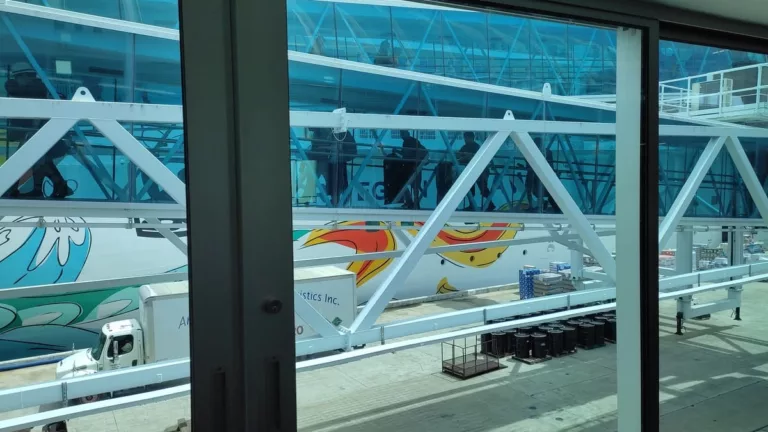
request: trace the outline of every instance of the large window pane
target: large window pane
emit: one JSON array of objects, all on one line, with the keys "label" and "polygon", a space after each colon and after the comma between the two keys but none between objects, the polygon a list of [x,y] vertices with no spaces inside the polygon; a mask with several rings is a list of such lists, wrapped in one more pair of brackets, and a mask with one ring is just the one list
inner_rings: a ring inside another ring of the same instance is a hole
[{"label": "large window pane", "polygon": [[[667,275],[689,275],[661,281],[660,342],[661,430],[725,428],[730,431],[762,430],[768,423],[768,418],[761,406],[752,402],[764,398],[765,339],[760,312],[765,301],[762,280],[768,278],[763,266],[764,220],[768,210],[765,192],[767,129],[763,110],[767,100],[765,55],[663,40],[660,47],[660,111],[662,127],[660,141],[660,214],[666,216],[661,226],[660,265]],[[690,124],[723,127],[731,131],[731,136],[686,136],[678,130]]]},{"label": "large window pane", "polygon": [[[184,195],[185,167],[180,108],[175,119],[172,111],[182,104],[180,55],[178,42],[6,12],[0,14],[0,74],[3,117],[0,121],[0,175],[2,179],[0,235],[0,360],[4,364],[0,384],[4,392],[14,392],[23,404],[1,404],[0,419],[30,422],[31,413],[45,416],[12,430],[38,429],[61,419],[60,408],[111,398],[116,403],[114,411],[65,416],[69,430],[164,430],[191,416],[188,389],[178,387],[188,382],[188,366],[176,363],[189,357],[189,324],[186,245],[186,214],[175,198]],[[178,22],[176,2],[105,2],[50,1],[41,4],[83,13],[166,26]],[[125,397],[160,389],[170,391],[174,397],[163,402],[148,397],[142,407],[127,407]],[[133,376],[127,385],[106,374],[118,369]],[[169,361],[162,371],[147,372],[147,366]],[[101,381],[100,391],[84,392],[84,387]],[[134,9],[132,17],[125,15],[127,3]],[[46,386],[57,390],[40,396]],[[140,115],[154,109],[154,117]],[[81,384],[68,382],[77,377]]]},{"label": "large window pane", "polygon": [[[290,94],[295,267],[298,424],[302,430],[534,430],[615,429],[617,404],[616,297],[616,215],[628,217],[617,208],[617,140],[639,152],[639,136],[618,135],[614,126],[622,103],[640,107],[640,70],[627,66],[640,58],[639,32],[619,34],[618,30],[517,15],[413,4],[390,7],[341,3],[333,5],[335,31],[329,28],[326,1],[288,2]],[[624,49],[624,73],[637,78],[636,88],[617,105],[616,86],[620,49]],[[309,40],[320,34],[333,35],[346,47],[338,53],[307,50]],[[491,144],[498,147],[483,169],[471,161]],[[622,183],[624,196],[640,196],[636,184]],[[623,286],[631,296],[640,294],[636,283]],[[427,340],[451,331],[465,331],[440,340]],[[508,120],[515,132],[498,132]],[[461,194],[449,192],[458,183],[464,184]],[[625,347],[639,348],[639,341],[627,340]],[[428,221],[431,215],[440,221],[433,228]],[[632,377],[640,368],[623,372]],[[439,209],[450,201],[448,213]]]}]

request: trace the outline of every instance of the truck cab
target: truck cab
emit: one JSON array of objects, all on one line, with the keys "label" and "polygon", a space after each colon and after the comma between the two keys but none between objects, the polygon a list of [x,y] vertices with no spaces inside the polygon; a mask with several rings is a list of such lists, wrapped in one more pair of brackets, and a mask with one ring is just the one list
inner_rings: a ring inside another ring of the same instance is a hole
[{"label": "truck cab", "polygon": [[71,378],[107,370],[115,370],[144,364],[144,357],[143,331],[138,321],[134,319],[130,319],[107,323],[103,326],[97,342],[93,347],[78,352],[62,360],[57,366],[56,375],[57,379]]}]

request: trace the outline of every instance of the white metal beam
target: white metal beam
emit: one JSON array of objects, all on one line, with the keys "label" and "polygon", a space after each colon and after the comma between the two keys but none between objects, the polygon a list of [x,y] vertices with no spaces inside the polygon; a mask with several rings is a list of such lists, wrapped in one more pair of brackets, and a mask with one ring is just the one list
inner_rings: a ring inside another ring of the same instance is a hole
[{"label": "white metal beam", "polygon": [[[178,204],[152,203],[103,202],[85,201],[18,200],[6,199],[0,199],[0,214],[7,216],[27,216],[32,215],[44,217],[67,217],[109,219],[127,219],[126,224],[132,219],[143,218],[157,218],[186,220],[186,210]],[[136,228],[145,225],[129,224],[127,228]],[[0,173],[10,163],[6,162],[0,169]]]},{"label": "white metal beam", "polygon": [[760,181],[757,176],[739,140],[736,136],[731,136],[725,145],[727,150],[731,157],[736,168],[740,174],[744,183],[765,223],[768,224],[768,199]]},{"label": "white metal beam", "polygon": [[155,275],[88,281],[42,285],[14,288],[8,288],[0,289],[0,300],[30,297],[34,297],[60,295],[70,293],[77,293],[135,286],[139,286],[147,284],[172,282],[188,280],[188,272],[179,272],[177,273],[167,273]]},{"label": "white metal beam", "polygon": [[[11,118],[28,118],[111,119],[126,122],[183,124],[183,111],[181,106],[175,105],[141,104],[93,101],[87,102],[75,100],[48,100],[13,98],[0,98],[0,117]],[[414,130],[470,130],[496,132],[504,121],[495,119],[410,116],[375,114],[316,112],[293,110],[290,114],[292,126],[307,127],[340,126],[346,120],[348,128],[408,128]],[[660,125],[660,136],[710,137],[728,135],[758,138],[768,137],[768,130],[723,122],[702,122],[696,119],[676,119],[690,122],[691,126],[673,125]],[[517,120],[515,124],[519,132],[586,135],[615,135],[615,125],[609,123]],[[390,73],[399,69],[383,68]],[[530,92],[540,97],[540,93]],[[695,126],[702,123],[706,126]]]},{"label": "white metal beam", "polygon": [[509,122],[509,126],[488,137],[475,154],[420,230],[414,241],[410,244],[387,277],[377,289],[349,329],[354,333],[361,329],[367,329],[372,326],[410,274],[433,240],[444,227],[447,221],[501,147],[509,135],[513,126],[513,116],[511,111],[507,111],[504,118]]},{"label": "white metal beam", "polygon": [[511,136],[520,151],[543,185],[558,205],[571,225],[571,229],[580,235],[589,250],[612,280],[616,280],[615,260],[602,242],[581,210],[557,176],[554,171],[531,138],[527,133],[512,132]]},{"label": "white metal beam", "polygon": [[323,337],[339,336],[341,333],[309,303],[307,301],[301,294],[294,290],[294,311],[302,320]]},{"label": "white metal beam", "polygon": [[75,125],[77,121],[72,119],[51,119],[40,129],[4,163],[0,167],[0,195],[4,194],[13,185],[36,163]]},{"label": "white metal beam", "polygon": [[181,252],[186,256],[188,255],[188,247],[186,243],[175,233],[169,228],[163,226],[163,225],[159,220],[154,218],[146,219],[149,223],[157,226],[156,230],[164,237],[170,242]]},{"label": "white metal beam", "polygon": [[116,398],[103,400],[91,403],[71,406],[24,416],[17,417],[0,421],[0,432],[16,432],[24,430],[30,430],[37,426],[108,412],[140,405],[144,405],[185,396],[191,394],[191,384],[184,385]]},{"label": "white metal beam", "polygon": [[43,119],[54,118],[80,120],[85,119],[109,119],[125,122],[148,123],[156,124],[160,123],[179,124],[183,123],[183,113],[182,106],[173,105],[141,104],[110,102],[99,102],[91,100],[53,100],[12,98],[2,97],[0,101],[0,117],[7,118],[22,118]]},{"label": "white metal beam", "polygon": [[55,21],[74,24],[92,28],[98,28],[120,32],[178,41],[180,31],[172,29],[127,21],[74,12],[62,9],[31,4],[13,0],[0,1],[0,12],[4,12]]},{"label": "white metal beam", "polygon": [[[470,130],[478,132],[496,132],[510,126],[503,119],[450,117],[368,114],[336,112],[290,111],[290,126],[299,127],[332,127],[352,129],[370,129],[464,131]],[[527,120],[515,120],[514,125],[516,131],[521,132],[578,135],[615,135],[615,125],[610,123]]]},{"label": "white metal beam", "polygon": [[[295,110],[290,112],[290,124],[295,127],[345,127],[349,129],[388,129],[458,131],[471,130],[489,132],[495,132],[505,125],[503,120],[495,119],[449,117],[434,117],[380,114],[368,114],[341,112],[320,112]],[[553,121],[533,120],[515,120],[515,130],[520,133],[536,133],[582,135],[616,135],[616,125],[612,123]],[[741,137],[760,138],[768,138],[768,129],[746,128],[733,124],[729,126],[665,125],[660,126],[660,136],[695,137],[714,137],[734,134]]]},{"label": "white metal beam", "polygon": [[720,152],[728,137],[724,136],[713,138],[712,137],[700,156],[696,164],[661,224],[659,228],[659,250],[664,248],[676,229],[678,224],[687,210],[701,184]]},{"label": "white metal beam", "polygon": [[177,177],[173,172],[156,157],[119,123],[115,120],[105,120],[89,119],[103,135],[113,143],[116,148],[146,174],[172,198],[180,205],[186,206],[186,187],[183,181]]},{"label": "white metal beam", "polygon": [[55,380],[44,383],[0,390],[0,412],[61,403],[65,401],[65,394],[68,399],[75,399],[87,396],[106,393],[149,385],[166,383],[189,378],[189,359],[181,359],[113,371],[101,372],[91,375],[63,380]]}]

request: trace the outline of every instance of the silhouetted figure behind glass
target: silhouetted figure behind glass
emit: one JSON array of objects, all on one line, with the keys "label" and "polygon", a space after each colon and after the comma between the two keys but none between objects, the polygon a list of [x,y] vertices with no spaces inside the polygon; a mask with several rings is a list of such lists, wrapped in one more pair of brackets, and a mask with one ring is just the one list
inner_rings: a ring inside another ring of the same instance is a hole
[{"label": "silhouetted figure behind glass", "polygon": [[357,146],[351,130],[336,136],[330,129],[316,128],[311,128],[312,135],[311,147],[307,157],[317,163],[315,168],[318,179],[322,176],[325,180],[326,191],[334,207],[339,205],[339,199],[349,184],[348,178],[347,163],[353,159],[357,152]]},{"label": "silhouetted figure behind glass", "polygon": [[[549,192],[534,171],[531,164],[527,162],[526,171],[526,176],[525,187],[526,195],[529,205],[528,211],[533,212],[537,212],[541,206],[542,211],[547,212],[549,207],[554,212],[560,212],[559,207]],[[552,150],[545,149],[545,159],[551,167],[554,159]],[[541,139],[537,137],[532,139],[539,149],[541,149]],[[536,199],[536,205],[534,205],[534,196]]]},{"label": "silhouetted figure behind glass", "polygon": [[386,40],[380,44],[379,50],[374,59],[374,64],[381,66],[397,66],[397,62],[394,56],[389,42]]},{"label": "silhouetted figure behind glass", "polygon": [[[74,194],[55,164],[55,159],[63,157],[67,154],[69,146],[62,138],[31,168],[33,181],[33,191],[21,194],[19,188],[28,178],[28,174],[21,178],[18,183],[10,188],[6,196],[13,198],[44,198],[43,186],[46,177],[52,181],[53,189],[52,198],[62,199]],[[49,99],[49,92],[32,67],[24,62],[12,66],[5,87],[8,97],[15,98],[38,99]],[[18,142],[20,147],[47,123],[47,120],[33,119],[8,119],[8,140],[12,142]]]},{"label": "silhouetted figure behind glass", "polygon": [[[486,207],[486,202],[489,198],[490,194],[490,190],[488,186],[488,182],[490,175],[490,169],[486,167],[481,174],[469,192],[470,199],[474,201],[475,193],[475,186],[479,189],[483,199],[482,208],[492,212],[495,208],[492,202],[488,202]],[[459,153],[457,158],[458,162],[466,167],[480,148],[480,144],[475,141],[475,134],[472,132],[465,132],[463,136],[465,144],[459,149]]]},{"label": "silhouetted figure behind glass", "polygon": [[413,209],[420,209],[422,175],[419,166],[421,162],[426,156],[426,149],[416,137],[411,136],[409,131],[401,130],[400,135],[403,141],[402,146],[403,152],[403,168],[408,178],[412,180],[410,184],[410,195],[406,195],[406,207]]}]

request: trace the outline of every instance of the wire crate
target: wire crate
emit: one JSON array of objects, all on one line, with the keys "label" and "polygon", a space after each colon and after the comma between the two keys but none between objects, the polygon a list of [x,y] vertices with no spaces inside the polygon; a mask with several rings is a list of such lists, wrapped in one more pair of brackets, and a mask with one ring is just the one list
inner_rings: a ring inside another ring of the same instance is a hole
[{"label": "wire crate", "polygon": [[462,379],[466,379],[503,368],[498,358],[484,353],[492,350],[490,346],[482,347],[483,343],[490,344],[491,340],[483,341],[478,337],[471,337],[442,343],[442,371],[446,373]]}]

